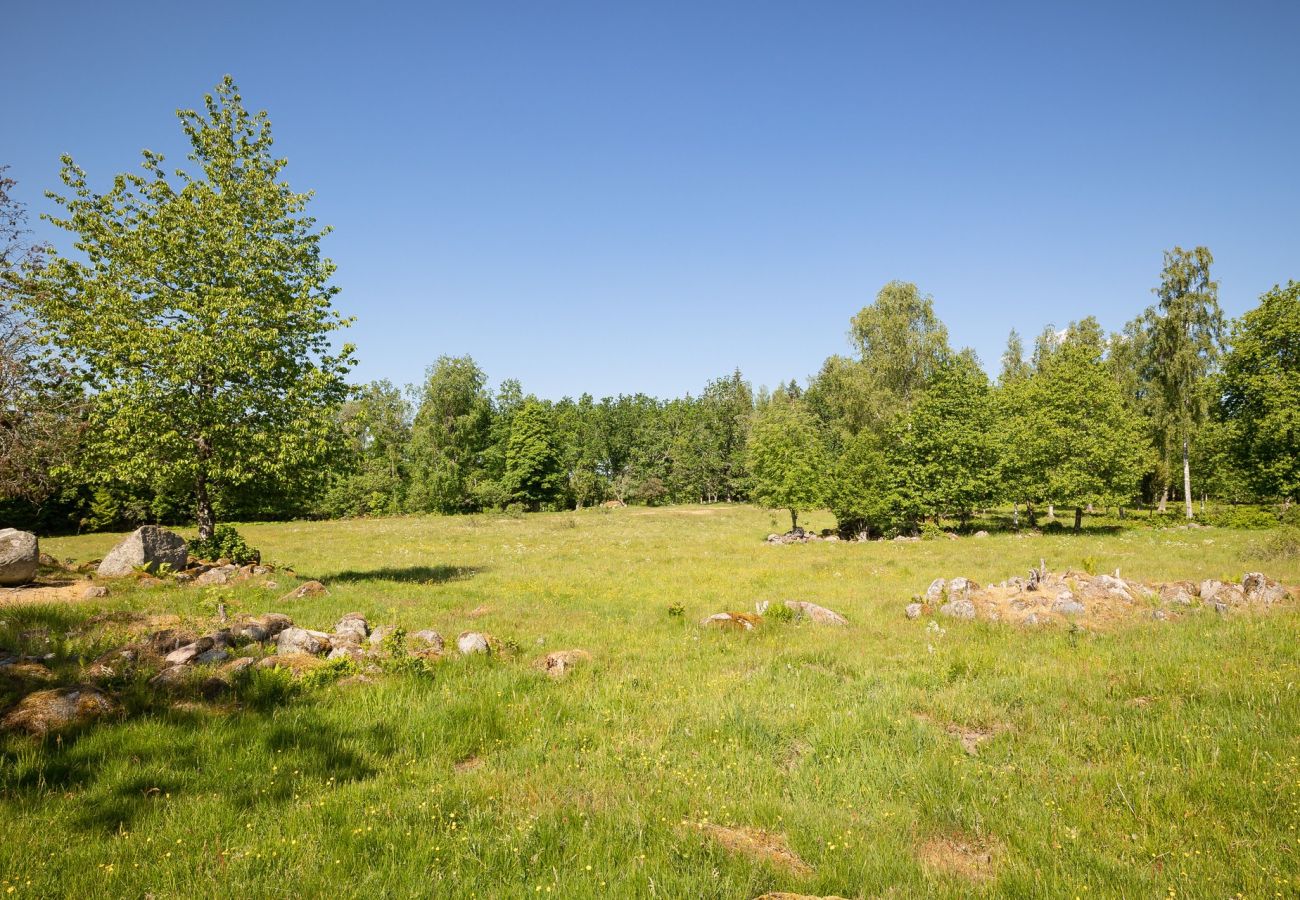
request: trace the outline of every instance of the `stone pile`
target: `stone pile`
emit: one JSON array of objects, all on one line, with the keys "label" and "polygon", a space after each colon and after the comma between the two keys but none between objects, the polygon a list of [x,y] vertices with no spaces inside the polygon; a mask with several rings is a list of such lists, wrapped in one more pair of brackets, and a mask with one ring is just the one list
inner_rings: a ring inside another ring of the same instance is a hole
[{"label": "stone pile", "polygon": [[1123,579],[1118,573],[1095,575],[1080,572],[1050,573],[1042,565],[1023,578],[1015,577],[985,588],[964,577],[935,579],[924,592],[905,607],[905,615],[912,620],[927,615],[966,620],[1005,621],[1032,626],[1052,621],[1087,621],[1094,623],[1144,614],[1155,620],[1168,620],[1170,615],[1194,608],[1209,608],[1223,614],[1235,609],[1262,610],[1293,598],[1286,588],[1261,573],[1247,573],[1239,584],[1216,581],[1140,583]]}]

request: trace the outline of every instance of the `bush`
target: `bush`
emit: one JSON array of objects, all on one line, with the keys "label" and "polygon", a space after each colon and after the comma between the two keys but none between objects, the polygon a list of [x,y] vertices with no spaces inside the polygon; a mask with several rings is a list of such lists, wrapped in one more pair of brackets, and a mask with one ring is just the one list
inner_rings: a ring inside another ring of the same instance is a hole
[{"label": "bush", "polygon": [[249,546],[232,525],[218,525],[215,529],[212,537],[207,540],[194,540],[189,542],[188,549],[191,556],[205,560],[229,559],[235,565],[244,565],[260,562],[261,556],[259,551]]},{"label": "bush", "polygon": [[794,621],[795,617],[795,613],[781,601],[773,601],[767,605],[763,612],[763,620],[770,623],[777,624],[789,623]]},{"label": "bush", "polygon": [[1272,510],[1251,506],[1228,506],[1211,512],[1203,519],[1203,523],[1221,527],[1243,529],[1259,529],[1275,527],[1279,523],[1278,515]]},{"label": "bush", "polygon": [[1300,528],[1289,526],[1279,530],[1253,546],[1249,554],[1251,558],[1273,561],[1284,560],[1292,560],[1300,558]]}]

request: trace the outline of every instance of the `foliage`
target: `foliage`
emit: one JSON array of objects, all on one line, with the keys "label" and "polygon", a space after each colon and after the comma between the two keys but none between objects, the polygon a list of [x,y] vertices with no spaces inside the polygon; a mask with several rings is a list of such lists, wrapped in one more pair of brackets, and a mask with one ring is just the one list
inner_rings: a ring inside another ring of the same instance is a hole
[{"label": "foliage", "polygon": [[344,438],[347,451],[339,466],[334,480],[321,502],[321,509],[329,516],[362,516],[400,513],[404,509],[409,477],[408,454],[411,442],[410,414],[409,405],[398,388],[385,380],[363,385],[344,403],[337,416],[339,428]]},{"label": "foliage", "polygon": [[199,559],[213,561],[224,558],[230,560],[233,564],[241,566],[260,562],[261,556],[260,551],[250,547],[234,526],[227,524],[216,525],[213,535],[208,538],[198,538],[189,542],[188,547],[190,555]]},{"label": "foliage", "polygon": [[503,482],[512,499],[535,511],[556,499],[563,488],[564,482],[550,417],[546,408],[531,396],[522,403],[513,415],[506,450]]},{"label": "foliage", "polygon": [[769,509],[789,509],[793,528],[798,527],[798,512],[819,507],[825,499],[827,462],[823,436],[818,422],[801,401],[781,394],[758,411],[749,435],[748,458],[753,481],[753,498]]},{"label": "foliage", "polygon": [[1137,491],[1147,447],[1140,422],[1126,403],[1119,384],[1108,372],[1102,357],[1103,338],[1094,320],[1084,320],[1071,326],[1062,340],[1048,347],[1040,343],[1039,361],[1032,377],[1003,387],[1004,447],[1012,484],[1026,501],[1039,506],[1049,502],[1076,507],[1076,527],[1082,507],[1090,503],[1106,506],[1126,503]]},{"label": "foliage", "polygon": [[1291,281],[1284,287],[1275,287],[1261,297],[1260,304],[1235,323],[1220,385],[1223,399],[1222,414],[1230,429],[1226,443],[1244,478],[1259,496],[1300,500],[1300,338],[1300,282]]},{"label": "foliage", "polygon": [[489,439],[492,411],[486,376],[471,357],[442,357],[430,367],[418,396],[418,406],[411,432],[410,450],[412,470],[410,505],[415,510],[448,513],[463,511],[471,506],[474,488],[483,473],[483,454]]},{"label": "foliage", "polygon": [[95,397],[80,472],[92,481],[185,483],[192,492],[201,537],[210,536],[215,520],[212,489],[322,479],[337,448],[334,412],[347,393],[343,378],[352,364],[352,346],[332,351],[329,334],[348,323],[331,309],[333,264],[321,256],[315,221],[304,213],[310,195],[293,192],[279,179],[286,162],[273,156],[270,121],[264,111],[250,116],[229,76],[205,100],[205,110],[178,112],[197,172],[167,172],[162,155],[144,150],[144,174],[119,174],[106,194],[92,192],[85,173],[67,156],[61,175],[70,195],[50,194],[65,214],[50,221],[75,236],[80,257],[53,258],[28,299],[50,342],[73,356]]}]

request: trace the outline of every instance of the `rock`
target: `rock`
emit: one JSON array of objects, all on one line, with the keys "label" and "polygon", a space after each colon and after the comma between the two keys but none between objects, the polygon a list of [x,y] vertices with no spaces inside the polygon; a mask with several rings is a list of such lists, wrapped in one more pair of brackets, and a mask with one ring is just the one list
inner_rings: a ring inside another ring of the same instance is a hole
[{"label": "rock", "polygon": [[954,532],[949,531],[944,533],[946,539],[954,541],[959,539],[959,536]]},{"label": "rock", "polygon": [[1025,617],[1025,618],[1021,620],[1022,624],[1026,626],[1036,626],[1039,621],[1037,614],[1032,612]]},{"label": "rock", "polygon": [[605,501],[601,504],[602,508],[610,509],[619,508],[626,508],[626,503],[620,500],[614,499]]},{"label": "rock", "polygon": [[397,632],[397,627],[390,625],[380,625],[371,631],[369,638],[369,642],[372,647],[378,648],[382,647],[384,641]]},{"label": "rock", "polygon": [[92,585],[85,588],[80,595],[81,599],[99,599],[109,596],[109,590],[104,586]]},{"label": "rock", "polygon": [[182,685],[188,680],[189,667],[183,664],[176,664],[164,669],[152,678],[149,683],[155,687],[172,688]]},{"label": "rock", "polygon": [[369,634],[368,624],[363,614],[356,612],[345,615],[335,626],[335,633],[342,637],[349,637],[359,642],[365,640]]},{"label": "rock", "polygon": [[1267,605],[1287,600],[1289,596],[1288,592],[1278,583],[1269,579],[1262,573],[1255,572],[1246,574],[1242,581],[1242,589],[1246,600]]},{"label": "rock", "polygon": [[943,599],[947,584],[946,580],[942,578],[936,578],[928,587],[924,596],[925,600],[930,603],[936,603]]},{"label": "rock", "polygon": [[194,582],[198,586],[224,585],[229,583],[238,570],[233,566],[224,566],[209,569],[197,577]]},{"label": "rock", "polygon": [[29,583],[36,578],[40,556],[38,541],[34,534],[11,528],[0,529],[0,586],[15,586]]},{"label": "rock", "polygon": [[432,648],[439,652],[443,650],[445,645],[442,636],[436,631],[428,629],[424,629],[413,633],[408,637],[408,642],[413,646],[420,646]]},{"label": "rock", "polygon": [[786,600],[783,605],[795,613],[796,620],[805,619],[819,625],[847,626],[848,622],[843,616],[829,609],[807,601]]},{"label": "rock", "polygon": [[1072,592],[1068,590],[1062,590],[1057,596],[1052,608],[1052,612],[1068,615],[1078,615],[1086,612],[1084,605],[1077,600]]},{"label": "rock", "polygon": [[365,658],[366,654],[362,649],[359,644],[348,642],[338,643],[333,645],[326,657],[328,659],[350,658],[356,660],[360,660]]},{"label": "rock", "polygon": [[1152,619],[1158,621],[1163,621],[1168,619],[1168,614],[1164,610],[1158,609],[1152,612]]},{"label": "rock", "polygon": [[283,596],[280,600],[288,600],[301,599],[313,596],[327,595],[328,591],[321,582],[315,580],[306,582]]},{"label": "rock", "polygon": [[150,652],[161,655],[167,654],[195,641],[197,637],[192,633],[187,631],[165,628],[153,633],[146,638],[145,645]]},{"label": "rock", "polygon": [[1126,581],[1116,576],[1103,574],[1093,577],[1087,584],[1084,591],[1085,599],[1106,599],[1132,602],[1134,598],[1132,590]]},{"label": "rock", "polygon": [[88,665],[84,670],[85,678],[96,681],[111,679],[129,671],[136,662],[139,656],[138,651],[132,647],[125,647],[105,653]]},{"label": "rock", "polygon": [[967,600],[971,591],[978,588],[978,584],[964,577],[957,577],[948,582],[947,589],[947,595],[950,600]]},{"label": "rock", "polygon": [[460,653],[465,656],[476,654],[487,654],[491,652],[490,640],[486,634],[475,632],[464,632],[457,637],[457,646]]},{"label": "rock", "polygon": [[49,554],[43,551],[38,553],[38,566],[43,567],[61,570],[65,567],[56,558]]},{"label": "rock", "polygon": [[976,618],[976,610],[974,605],[969,599],[960,599],[956,600],[951,600],[938,608],[941,615],[959,619],[972,620]]},{"label": "rock", "polygon": [[543,669],[548,677],[558,679],[567,675],[574,667],[589,662],[591,658],[590,652],[580,649],[573,649],[553,652],[538,660],[535,665],[539,668]]},{"label": "rock", "polygon": [[169,665],[189,665],[200,655],[212,649],[215,641],[210,637],[202,637],[167,654],[164,661]]},{"label": "rock", "polygon": [[205,699],[214,700],[228,692],[232,689],[231,682],[217,674],[204,679],[199,688],[199,692]]},{"label": "rock", "polygon": [[331,648],[330,636],[324,633],[296,627],[290,627],[280,632],[277,639],[277,654],[303,653],[313,655],[327,653]]},{"label": "rock", "polygon": [[1209,603],[1214,601],[1218,593],[1224,586],[1222,582],[1210,579],[1201,582],[1198,588],[1198,593],[1202,601]]},{"label": "rock", "polygon": [[221,647],[215,647],[196,656],[191,662],[195,665],[206,665],[224,662],[231,656],[228,651]]},{"label": "rock", "polygon": [[707,617],[699,623],[704,627],[721,627],[747,631],[755,628],[761,620],[758,616],[752,614],[736,612],[722,612]]},{"label": "rock", "polygon": [[0,729],[25,732],[32,735],[40,736],[83,724],[116,711],[118,707],[111,697],[97,688],[86,684],[73,687],[52,689],[35,692],[25,697],[0,720]]},{"label": "rock", "polygon": [[0,663],[0,677],[25,684],[37,682],[48,682],[54,680],[55,676],[53,672],[41,663],[22,659]]},{"label": "rock", "polygon": [[990,536],[986,530],[981,530],[974,533],[973,536],[975,538],[986,538]]},{"label": "rock", "polygon": [[905,612],[908,619],[915,619],[919,618],[923,610],[923,605],[918,602],[914,602],[907,605]]},{"label": "rock", "polygon": [[218,670],[218,674],[224,677],[229,678],[236,676],[245,671],[258,661],[252,657],[240,657],[229,661]]},{"label": "rock", "polygon": [[1191,585],[1184,582],[1162,583],[1159,588],[1159,596],[1162,602],[1168,604],[1191,605],[1193,601],[1192,592],[1196,589]]},{"label": "rock", "polygon": [[155,525],[147,525],[139,528],[116,546],[101,562],[97,571],[100,576],[117,577],[128,575],[140,567],[155,573],[163,564],[167,565],[174,571],[182,571],[187,567],[188,555],[186,542],[179,535]]}]

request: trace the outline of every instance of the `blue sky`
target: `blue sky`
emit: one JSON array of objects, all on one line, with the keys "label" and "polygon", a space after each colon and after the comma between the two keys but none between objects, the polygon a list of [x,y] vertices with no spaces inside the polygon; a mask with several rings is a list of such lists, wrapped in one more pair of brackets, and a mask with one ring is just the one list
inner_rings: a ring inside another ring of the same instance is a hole
[{"label": "blue sky", "polygon": [[1272,284],[1300,277],[1300,52],[1300,3],[793,3],[789,2],[483,3],[15,3],[4,12],[6,105],[0,155],[34,214],[52,209],[41,193],[57,186],[58,154],[70,152],[101,189],[147,147],[184,161],[174,109],[195,106],[226,72],[235,76],[250,107],[269,109],[290,185],[317,192],[312,212],[335,228],[325,247],[339,265],[340,309],[358,318],[349,338],[359,346],[358,380],[414,381],[439,354],[472,354],[495,381],[515,376],[537,395],[697,392],[707,379],[739,367],[757,385],[810,376],[828,354],[846,351],[847,320],[889,279],[913,280],[931,295],[956,344],[973,346],[992,370],[1012,326],[1027,336],[1091,313],[1114,329],[1151,302],[1164,248],[1209,245],[1227,313],[1241,314]]}]

